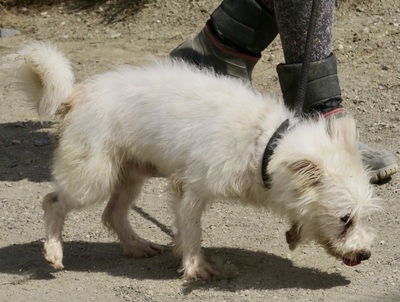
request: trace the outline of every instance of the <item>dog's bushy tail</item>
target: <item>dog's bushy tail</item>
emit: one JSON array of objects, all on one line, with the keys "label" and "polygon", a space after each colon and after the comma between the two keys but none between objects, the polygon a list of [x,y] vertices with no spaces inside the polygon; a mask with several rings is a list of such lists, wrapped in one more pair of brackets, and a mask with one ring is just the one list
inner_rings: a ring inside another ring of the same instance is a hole
[{"label": "dog's bushy tail", "polygon": [[51,44],[42,42],[35,42],[26,46],[17,53],[15,57],[16,69],[16,76],[18,81],[28,96],[29,100],[35,105],[40,118],[50,118],[55,116],[60,105],[67,100],[72,91],[75,79],[72,70],[70,62],[66,57]]}]

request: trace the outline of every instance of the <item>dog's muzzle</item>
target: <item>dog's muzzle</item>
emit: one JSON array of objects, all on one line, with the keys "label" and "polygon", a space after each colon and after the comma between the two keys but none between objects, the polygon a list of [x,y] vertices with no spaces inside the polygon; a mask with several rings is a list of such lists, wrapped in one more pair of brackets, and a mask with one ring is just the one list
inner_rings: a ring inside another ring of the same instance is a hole
[{"label": "dog's muzzle", "polygon": [[370,259],[371,253],[369,250],[364,250],[354,254],[349,257],[345,256],[342,259],[344,264],[348,266],[354,266],[360,264],[361,264],[362,261]]}]

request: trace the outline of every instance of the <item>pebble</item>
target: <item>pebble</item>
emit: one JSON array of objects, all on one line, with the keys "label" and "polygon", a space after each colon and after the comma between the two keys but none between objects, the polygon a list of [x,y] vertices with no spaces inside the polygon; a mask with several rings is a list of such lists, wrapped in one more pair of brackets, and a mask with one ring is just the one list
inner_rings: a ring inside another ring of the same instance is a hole
[{"label": "pebble", "polygon": [[356,8],[355,8],[357,12],[364,12],[364,8],[362,6],[358,5],[356,5]]},{"label": "pebble", "polygon": [[121,36],[121,33],[115,32],[116,33],[112,33],[110,36],[111,39],[113,39],[117,38]]},{"label": "pebble", "polygon": [[0,28],[0,37],[10,37],[20,34],[19,30],[13,29]]},{"label": "pebble", "polygon": [[39,139],[34,141],[34,146],[38,147],[42,147],[48,145],[49,143],[49,141],[44,139]]}]

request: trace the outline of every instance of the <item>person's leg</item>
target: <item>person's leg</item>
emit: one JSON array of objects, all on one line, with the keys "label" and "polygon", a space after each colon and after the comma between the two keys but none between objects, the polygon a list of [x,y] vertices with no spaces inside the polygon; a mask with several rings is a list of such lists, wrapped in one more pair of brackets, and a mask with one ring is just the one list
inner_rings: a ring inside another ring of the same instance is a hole
[{"label": "person's leg", "polygon": [[[340,87],[337,72],[336,59],[332,51],[332,40],[334,5],[335,0],[321,0],[319,10],[316,11],[317,15],[310,57],[311,61],[309,71],[305,100],[302,110],[306,113],[314,111],[325,114],[331,114],[332,110],[340,108],[342,100]],[[296,100],[298,87],[300,83],[301,73],[305,54],[306,40],[308,35],[309,23],[311,16],[312,4],[313,0],[275,0],[275,12],[285,60],[285,64],[278,65],[277,69],[284,100],[288,107],[294,109],[300,100]]]},{"label": "person's leg", "polygon": [[[311,55],[306,93],[302,110],[307,114],[322,114],[326,117],[335,114],[342,114],[342,97],[337,72],[336,59],[332,51],[332,39],[333,21],[335,0],[321,0],[317,18]],[[313,0],[275,0],[275,13],[286,63],[278,65],[277,70],[285,104],[290,108],[294,109],[300,100],[297,99],[298,86],[300,82],[302,63],[304,61],[306,41],[308,33],[308,28]],[[397,159],[391,152],[384,150],[376,150],[361,142],[359,146],[364,164],[373,171],[371,182],[375,182],[389,177],[398,171]]]},{"label": "person's leg", "polygon": [[241,79],[246,83],[250,83],[252,71],[255,65],[261,57],[261,53],[274,39],[277,35],[278,31],[273,11],[273,0],[262,1],[258,0],[224,0],[215,10],[211,15],[204,28],[195,36],[190,38],[171,52],[170,55],[173,58],[179,58],[200,66],[205,66],[213,68],[217,73],[229,75]]},{"label": "person's leg", "polygon": [[[312,4],[313,0],[275,0],[275,14],[280,35],[285,61],[287,64],[302,63],[304,59],[306,42],[308,31],[308,24],[311,17]],[[311,55],[311,61],[318,61],[326,58],[331,55],[334,8],[335,0],[319,0],[320,5],[317,14],[317,18]]]}]

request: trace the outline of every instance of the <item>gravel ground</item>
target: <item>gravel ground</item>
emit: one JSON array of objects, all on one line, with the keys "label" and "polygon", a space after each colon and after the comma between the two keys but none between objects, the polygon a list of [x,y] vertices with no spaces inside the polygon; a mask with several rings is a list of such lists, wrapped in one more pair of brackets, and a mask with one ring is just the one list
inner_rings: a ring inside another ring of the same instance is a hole
[{"label": "gravel ground", "polygon": [[[131,212],[131,222],[142,236],[165,246],[164,254],[148,259],[124,258],[115,237],[102,226],[100,220],[103,205],[97,205],[89,209],[69,215],[64,229],[65,270],[53,271],[44,260],[41,253],[43,235],[41,200],[52,188],[49,165],[52,150],[51,135],[57,125],[56,121],[38,122],[35,112],[23,99],[23,95],[14,89],[9,75],[1,71],[0,76],[0,165],[0,301],[282,301],[400,301],[400,176],[396,174],[390,182],[375,187],[376,194],[382,199],[383,210],[371,218],[370,222],[376,229],[378,234],[370,260],[357,267],[347,267],[329,256],[318,246],[309,243],[291,252],[285,243],[284,234],[288,227],[288,223],[268,213],[234,204],[218,202],[206,213],[203,223],[205,252],[223,272],[219,278],[209,282],[186,282],[179,277],[179,260],[172,255],[169,244],[174,230],[165,192],[166,182],[161,178],[152,179],[146,186],[136,209]],[[78,80],[121,64],[143,64],[153,57],[164,57],[183,40],[200,29],[219,1],[137,1],[136,6],[126,1],[71,1],[51,5],[44,1],[16,1],[18,6],[10,5],[11,1],[0,1],[0,28],[16,28],[21,34],[0,38],[0,55],[4,56],[14,52],[30,40],[50,40],[71,57]],[[339,61],[339,73],[347,110],[357,118],[361,140],[374,146],[390,150],[400,157],[400,27],[400,9],[397,0],[364,1],[348,0],[339,2],[336,19],[334,48]],[[280,93],[274,66],[283,61],[279,39],[265,51],[254,73],[254,87],[259,90]]]}]

